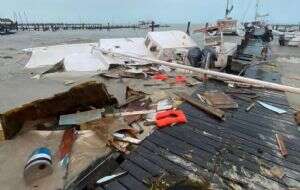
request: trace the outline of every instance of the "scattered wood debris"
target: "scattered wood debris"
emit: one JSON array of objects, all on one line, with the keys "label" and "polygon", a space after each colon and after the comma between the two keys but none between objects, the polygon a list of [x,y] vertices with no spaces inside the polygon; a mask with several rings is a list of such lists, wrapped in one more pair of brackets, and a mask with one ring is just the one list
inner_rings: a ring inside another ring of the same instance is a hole
[{"label": "scattered wood debris", "polygon": [[206,91],[208,92],[204,92],[203,95],[206,99],[207,104],[216,108],[223,109],[234,109],[238,108],[238,104],[229,96],[224,93],[225,92],[215,91]]},{"label": "scattered wood debris", "polygon": [[206,105],[198,101],[184,93],[177,93],[177,95],[185,101],[189,103],[197,108],[202,110],[222,120],[226,119],[225,118],[225,112],[221,110],[208,105]]},{"label": "scattered wood debris", "polygon": [[300,111],[298,111],[298,112],[294,114],[294,117],[297,124],[300,125]]},{"label": "scattered wood debris", "polygon": [[287,150],[285,145],[283,136],[279,134],[275,134],[275,135],[279,149],[283,157],[286,157],[288,154]]}]

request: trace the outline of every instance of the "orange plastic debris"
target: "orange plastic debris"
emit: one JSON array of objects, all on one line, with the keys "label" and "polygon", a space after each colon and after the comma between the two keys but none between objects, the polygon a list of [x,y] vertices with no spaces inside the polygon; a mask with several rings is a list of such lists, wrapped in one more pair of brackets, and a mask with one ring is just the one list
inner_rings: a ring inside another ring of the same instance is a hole
[{"label": "orange plastic debris", "polygon": [[163,81],[169,78],[168,77],[166,74],[162,74],[160,73],[155,75],[154,74],[153,79]]},{"label": "orange plastic debris", "polygon": [[179,75],[175,77],[176,83],[180,83],[181,84],[186,82],[186,77],[184,76]]},{"label": "orange plastic debris", "polygon": [[156,124],[158,128],[161,128],[169,126],[175,124],[182,124],[187,122],[186,116],[185,115],[183,111],[179,110],[167,110],[169,111],[160,112],[156,114]]}]

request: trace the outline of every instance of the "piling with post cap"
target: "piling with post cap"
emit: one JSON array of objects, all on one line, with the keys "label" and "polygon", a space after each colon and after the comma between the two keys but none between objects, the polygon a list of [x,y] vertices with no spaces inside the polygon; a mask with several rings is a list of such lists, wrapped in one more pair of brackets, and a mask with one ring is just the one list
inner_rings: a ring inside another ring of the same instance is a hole
[{"label": "piling with post cap", "polygon": [[190,26],[191,22],[189,21],[187,25],[187,30],[186,31],[187,35],[190,35]]}]

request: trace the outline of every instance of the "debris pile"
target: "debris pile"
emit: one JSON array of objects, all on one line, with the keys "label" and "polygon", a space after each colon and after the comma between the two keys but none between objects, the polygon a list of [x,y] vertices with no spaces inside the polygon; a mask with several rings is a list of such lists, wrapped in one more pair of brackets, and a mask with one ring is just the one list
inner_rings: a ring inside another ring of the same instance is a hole
[{"label": "debris pile", "polygon": [[[23,173],[23,177],[18,179],[20,183],[14,187],[18,188],[22,185],[29,188],[36,187],[47,189],[54,186],[47,187],[43,184],[52,182],[60,177],[60,182],[55,186],[67,189],[82,179],[81,174],[90,166],[98,160],[117,152],[120,155],[127,155],[155,130],[188,122],[184,112],[178,108],[183,101],[176,93],[182,91],[192,93],[201,82],[201,75],[196,77],[189,73],[182,73],[166,67],[155,67],[151,65],[143,65],[141,66],[118,66],[93,77],[93,81],[83,82],[77,86],[75,81],[64,85],[71,87],[68,91],[56,94],[52,97],[37,100],[13,109],[1,114],[2,139],[11,139],[14,143],[7,145],[5,140],[2,148],[17,148],[16,156],[24,159],[20,167],[6,166],[6,170],[15,170]],[[121,172],[110,176],[97,179],[96,185],[125,174]],[[27,141],[30,135],[36,142],[22,150],[18,147]],[[121,83],[124,96],[114,93],[121,90],[113,85],[117,83]],[[56,72],[61,73],[60,69],[41,74],[45,77],[50,73]],[[48,137],[54,139],[52,135],[56,138],[55,143],[47,142]],[[40,137],[35,138],[34,133]],[[19,177],[11,175],[7,177]]]},{"label": "debris pile", "polygon": [[[0,166],[1,171],[7,171],[8,175],[0,177],[0,182],[8,181],[14,177],[14,183],[4,184],[3,188],[20,189],[24,187],[28,189],[38,188],[43,189],[91,189],[127,174],[127,171],[120,170],[119,166],[126,157],[140,146],[146,138],[154,132],[158,133],[174,126],[185,127],[193,113],[187,113],[180,105],[185,101],[187,106],[194,107],[220,123],[224,123],[233,111],[244,111],[246,115],[259,110],[265,109],[279,115],[287,113],[286,107],[278,108],[251,89],[260,88],[294,92],[300,92],[300,89],[233,75],[150,58],[143,58],[125,54],[106,51],[106,55],[113,54],[131,59],[122,64],[111,64],[95,74],[85,82],[74,78],[62,81],[68,90],[47,98],[34,101],[0,114],[0,139],[3,143],[0,150],[8,152],[6,162]],[[162,187],[175,189],[182,187],[188,187],[209,189],[211,184],[185,180],[181,183],[175,182],[166,184],[161,176],[157,176],[159,180],[148,183],[152,190]],[[57,55],[48,60],[59,62],[50,69],[35,76],[36,80],[45,80],[51,73],[64,74],[68,69],[68,60],[64,60],[62,55]],[[288,137],[274,132],[274,139],[278,146],[278,151],[285,160],[288,156]],[[202,131],[203,134],[213,139],[217,138],[219,143],[228,144],[221,138],[227,134],[220,133],[218,137],[210,132]],[[281,179],[284,175],[282,169],[274,167],[270,170],[269,174]],[[216,88],[212,89],[208,87],[211,81],[220,84],[225,88]],[[39,63],[33,61],[27,66],[34,66]],[[43,49],[39,49],[37,53],[44,55]],[[294,119],[299,123],[299,112]],[[236,183],[244,184],[238,180],[230,179]],[[77,60],[79,67],[84,60]],[[263,150],[258,150],[258,154],[263,154]],[[12,165],[10,159],[17,165]],[[246,106],[239,103],[246,102]],[[71,61],[76,62],[73,56]],[[188,154],[190,158],[194,155]],[[52,51],[56,51],[55,47]]]}]

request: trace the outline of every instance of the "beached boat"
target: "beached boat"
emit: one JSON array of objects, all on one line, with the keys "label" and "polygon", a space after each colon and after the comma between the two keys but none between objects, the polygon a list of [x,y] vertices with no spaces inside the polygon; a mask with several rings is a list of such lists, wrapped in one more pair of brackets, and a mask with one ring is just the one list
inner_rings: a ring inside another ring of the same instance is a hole
[{"label": "beached boat", "polygon": [[228,62],[228,58],[233,55],[234,55],[240,42],[239,41],[235,42],[224,42],[223,35],[223,27],[217,26],[212,26],[210,27],[206,27],[195,30],[194,32],[199,32],[203,33],[204,40],[204,46],[210,53],[211,54],[215,53],[217,55],[217,59],[213,64],[214,67],[219,68],[224,68],[226,67]]},{"label": "beached boat", "polygon": [[[172,31],[164,31],[148,32],[146,38],[126,38],[104,39],[100,39],[98,43],[60,45],[56,46],[42,47],[26,49],[25,51],[32,53],[31,58],[25,67],[32,68],[55,65],[63,61],[65,71],[83,71],[90,72],[92,71],[103,72],[108,70],[110,65],[142,64],[140,62],[136,62],[130,58],[126,57],[118,57],[110,55],[108,52],[116,52],[124,54],[133,55],[142,58],[148,58],[171,62],[175,62],[186,65],[191,65],[191,60],[189,56],[191,49],[198,49],[200,58],[196,60],[204,64],[206,59],[205,55],[200,49],[192,38],[184,32],[174,30]],[[231,54],[236,49],[236,44],[231,44],[223,47],[231,47],[226,49],[223,48],[219,49],[215,47],[217,54],[217,60],[215,60],[214,67],[222,68],[226,67],[227,61],[227,55]]]},{"label": "beached boat", "polygon": [[284,39],[286,43],[287,46],[291,46],[298,47],[300,46],[300,32],[285,32],[284,35]]},{"label": "beached boat", "polygon": [[255,20],[253,22],[245,23],[245,27],[247,31],[253,35],[254,37],[258,38],[262,37],[265,33],[268,26],[267,22],[264,19],[270,15],[268,14],[263,14],[259,13],[260,1],[258,0],[256,0],[255,11]]}]

